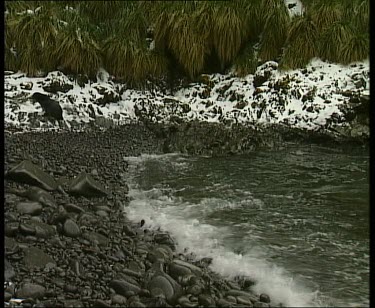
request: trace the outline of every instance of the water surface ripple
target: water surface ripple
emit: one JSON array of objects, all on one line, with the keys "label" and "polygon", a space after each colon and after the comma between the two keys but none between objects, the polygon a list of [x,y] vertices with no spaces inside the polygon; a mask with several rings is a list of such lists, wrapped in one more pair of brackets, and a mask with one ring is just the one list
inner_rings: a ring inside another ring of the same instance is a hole
[{"label": "water surface ripple", "polygon": [[288,306],[369,306],[369,181],[368,177],[369,159],[368,152],[361,148],[331,148],[313,145],[304,146],[291,144],[282,149],[262,151],[250,155],[221,158],[195,158],[178,155],[144,156],[137,158],[124,158],[130,162],[130,194],[133,199],[126,209],[131,219],[145,218],[148,227],[161,227],[171,232],[179,243],[181,249],[187,247],[198,256],[213,256],[213,268],[227,276],[249,275],[257,281],[255,291],[269,293],[275,304],[282,303]]}]

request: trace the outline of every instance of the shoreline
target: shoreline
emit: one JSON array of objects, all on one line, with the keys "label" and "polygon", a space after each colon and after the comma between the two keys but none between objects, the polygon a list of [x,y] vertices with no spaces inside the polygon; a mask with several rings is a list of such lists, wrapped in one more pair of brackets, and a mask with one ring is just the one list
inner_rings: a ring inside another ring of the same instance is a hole
[{"label": "shoreline", "polygon": [[[25,193],[27,185],[5,180],[5,254],[8,264],[6,269],[9,280],[14,284],[5,289],[5,299],[9,301],[22,297],[26,300],[20,305],[27,307],[60,306],[107,307],[137,306],[141,307],[162,306],[169,307],[174,305],[193,307],[204,306],[269,307],[270,297],[272,306],[272,294],[254,294],[251,290],[251,278],[230,281],[212,272],[208,267],[210,259],[195,260],[193,256],[182,254],[174,250],[176,244],[169,234],[162,231],[157,232],[141,229],[141,222],[130,222],[123,211],[124,201],[128,200],[126,182],[127,163],[123,160],[123,156],[137,156],[141,154],[161,154],[163,145],[154,133],[144,127],[129,125],[114,130],[59,134],[53,132],[14,134],[7,134],[5,141],[5,171],[9,170],[23,160],[30,160],[59,182],[63,191],[52,191],[38,202],[29,200],[39,194]],[[70,194],[68,183],[82,171],[86,172],[108,192],[107,197],[93,198],[75,197]]]}]

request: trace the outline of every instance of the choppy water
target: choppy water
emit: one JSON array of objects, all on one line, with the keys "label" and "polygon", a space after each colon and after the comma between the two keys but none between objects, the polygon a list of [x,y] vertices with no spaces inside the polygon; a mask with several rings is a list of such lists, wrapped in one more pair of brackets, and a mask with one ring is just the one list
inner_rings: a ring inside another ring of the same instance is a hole
[{"label": "choppy water", "polygon": [[178,155],[143,156],[124,158],[130,162],[129,174],[130,194],[133,199],[125,209],[132,220],[145,219],[148,227],[160,227],[170,232],[178,242],[180,249],[188,248],[199,257],[211,256],[214,260],[211,268],[227,276],[246,275],[256,280],[255,291],[268,293],[276,306],[279,302],[287,306],[369,306],[369,182],[368,178],[369,160],[368,152],[364,149],[319,147],[315,145],[299,146],[291,144],[280,150],[258,152],[251,155],[223,158],[195,158]]}]

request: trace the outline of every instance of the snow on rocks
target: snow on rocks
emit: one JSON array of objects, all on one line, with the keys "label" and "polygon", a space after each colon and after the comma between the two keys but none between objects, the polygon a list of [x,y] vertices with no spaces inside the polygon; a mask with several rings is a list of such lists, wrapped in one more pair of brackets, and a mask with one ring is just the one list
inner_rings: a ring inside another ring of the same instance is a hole
[{"label": "snow on rocks", "polygon": [[49,122],[42,117],[42,111],[39,105],[31,102],[28,98],[35,92],[46,93],[59,102],[63,110],[66,127],[71,129],[85,123],[94,123],[105,126],[132,122],[146,119],[152,122],[167,123],[174,122],[178,123],[195,120],[207,122],[220,122],[225,124],[238,123],[258,125],[283,124],[292,127],[311,130],[328,129],[348,125],[345,117],[358,99],[369,94],[369,65],[368,61],[346,66],[324,62],[315,58],[305,69],[282,72],[278,70],[278,63],[271,61],[259,66],[255,74],[240,78],[236,77],[231,74],[226,75],[214,74],[201,76],[199,81],[180,88],[170,96],[159,90],[147,91],[127,89],[126,85],[113,82],[107,72],[101,69],[95,82],[89,81],[82,83],[58,71],[49,73],[46,77],[30,78],[21,73],[5,73],[5,125],[20,127],[24,129],[53,129],[58,124]]}]

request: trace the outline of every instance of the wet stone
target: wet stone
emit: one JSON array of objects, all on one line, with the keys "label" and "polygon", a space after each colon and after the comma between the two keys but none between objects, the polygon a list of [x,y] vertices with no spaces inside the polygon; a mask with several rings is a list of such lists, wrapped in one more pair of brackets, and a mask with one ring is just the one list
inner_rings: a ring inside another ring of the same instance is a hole
[{"label": "wet stone", "polygon": [[33,226],[26,223],[27,224],[20,224],[19,227],[19,232],[24,235],[26,236],[29,235],[35,235],[36,233],[36,231],[34,227]]},{"label": "wet stone", "polygon": [[104,217],[102,218],[107,217],[108,217],[108,213],[106,211],[98,210],[100,211],[96,211],[96,215],[100,217]]},{"label": "wet stone", "polygon": [[205,307],[215,307],[215,301],[210,295],[204,294],[200,294],[198,297],[198,301],[199,305],[201,305]]},{"label": "wet stone", "polygon": [[220,299],[216,301],[216,305],[219,307],[232,307],[233,305],[234,304],[224,299]]},{"label": "wet stone", "polygon": [[109,302],[99,299],[97,299],[92,302],[92,307],[111,307],[111,304]]},{"label": "wet stone", "polygon": [[55,190],[57,188],[57,184],[53,177],[52,177],[30,161],[29,160],[25,160],[13,168],[7,173],[6,177],[15,181],[21,183],[38,186],[49,191]]},{"label": "wet stone", "polygon": [[271,302],[269,301],[271,301],[269,296],[266,294],[262,293],[260,296],[260,302],[269,303]]},{"label": "wet stone", "polygon": [[76,223],[76,222],[71,219],[67,219],[64,224],[63,228],[64,232],[65,235],[69,237],[78,237],[81,233],[79,226]]},{"label": "wet stone", "polygon": [[129,282],[121,279],[116,279],[111,281],[109,286],[115,290],[115,292],[121,295],[126,296],[128,291],[131,291],[135,293],[135,294],[139,293],[141,289],[140,287]]},{"label": "wet stone", "polygon": [[38,202],[19,202],[16,207],[18,212],[19,212],[22,214],[34,215],[38,215],[42,212],[43,206]]},{"label": "wet stone", "polygon": [[31,187],[25,191],[24,196],[30,200],[31,201],[38,202],[44,206],[56,207],[56,203],[54,199],[51,195],[51,194],[44,190],[38,187]]},{"label": "wet stone", "polygon": [[25,255],[23,259],[24,263],[28,268],[39,267],[44,268],[48,263],[52,263],[55,264],[55,262],[53,258],[42,250],[38,248],[34,247],[29,247],[25,249]]},{"label": "wet stone", "polygon": [[88,197],[103,197],[107,195],[107,193],[103,186],[94,180],[91,175],[88,174],[84,172],[81,172],[76,178],[71,181],[69,188],[69,192],[73,195],[78,195]]},{"label": "wet stone", "polygon": [[169,264],[169,269],[172,277],[176,279],[179,277],[177,276],[182,276],[187,275],[193,273],[198,276],[202,276],[202,270],[198,267],[187,262],[185,262],[181,260],[175,260]]},{"label": "wet stone", "polygon": [[7,292],[5,292],[4,295],[4,300],[5,302],[9,302],[12,297],[12,294]]},{"label": "wet stone", "polygon": [[[71,300],[64,300],[63,302],[63,306],[61,307],[67,308],[84,307],[85,307],[85,306],[81,300],[73,299],[69,299]],[[53,307],[55,307],[54,305]]]},{"label": "wet stone", "polygon": [[56,234],[56,230],[53,226],[46,224],[45,223],[33,220],[29,220],[31,221],[28,221],[28,225],[35,230],[35,236],[38,238],[49,238],[55,235]]},{"label": "wet stone", "polygon": [[238,296],[242,296],[249,299],[253,302],[259,301],[258,300],[258,298],[254,294],[247,292],[239,290],[233,290],[233,289],[226,292],[227,297],[229,295],[236,297]]},{"label": "wet stone", "polygon": [[16,241],[12,238],[5,236],[4,239],[4,241],[5,255],[9,254],[13,254],[15,252],[19,249],[18,242]]},{"label": "wet stone", "polygon": [[159,244],[163,244],[169,246],[174,252],[175,250],[175,244],[173,240],[169,234],[167,233],[156,233],[154,237],[154,241]]},{"label": "wet stone", "polygon": [[113,294],[111,297],[112,304],[117,305],[115,304],[122,306],[120,305],[125,305],[127,298],[123,296],[118,294]]},{"label": "wet stone", "polygon": [[137,278],[141,278],[142,276],[142,274],[140,272],[131,270],[129,269],[123,269],[122,272],[127,275],[130,276]]},{"label": "wet stone", "polygon": [[156,274],[151,280],[148,285],[147,287],[151,294],[153,294],[156,292],[152,290],[156,288],[157,288],[162,290],[168,303],[172,305],[176,302],[177,298],[181,295],[182,290],[180,285],[175,281],[169,275],[165,274]]},{"label": "wet stone", "polygon": [[242,296],[237,296],[236,299],[237,299],[237,303],[250,307],[254,306],[253,305],[253,304],[248,297]]},{"label": "wet stone", "polygon": [[4,232],[6,236],[10,237],[14,237],[19,231],[19,223],[17,222],[14,222],[10,223],[6,223],[5,225]]},{"label": "wet stone", "polygon": [[126,235],[131,236],[132,236],[132,237],[136,235],[136,234],[128,225],[124,225],[123,228],[123,233],[124,231]]},{"label": "wet stone", "polygon": [[93,232],[85,232],[83,235],[84,238],[92,243],[96,243],[101,246],[107,246],[108,244],[108,238],[105,236],[99,233]]},{"label": "wet stone", "polygon": [[44,287],[37,284],[28,283],[24,283],[21,287],[21,288],[17,290],[16,295],[19,298],[34,298],[32,299],[42,298],[45,294],[46,289]]},{"label": "wet stone", "polygon": [[79,213],[83,213],[86,211],[83,208],[74,204],[68,203],[69,204],[65,204],[64,207],[67,212],[71,212],[81,214]]},{"label": "wet stone", "polygon": [[95,217],[94,215],[87,213],[83,213],[79,216],[78,221],[81,226],[87,226],[94,225],[98,223],[98,217]]},{"label": "wet stone", "polygon": [[15,272],[13,267],[9,261],[5,258],[4,261],[4,280],[8,282],[11,281],[14,276],[15,276]]}]

